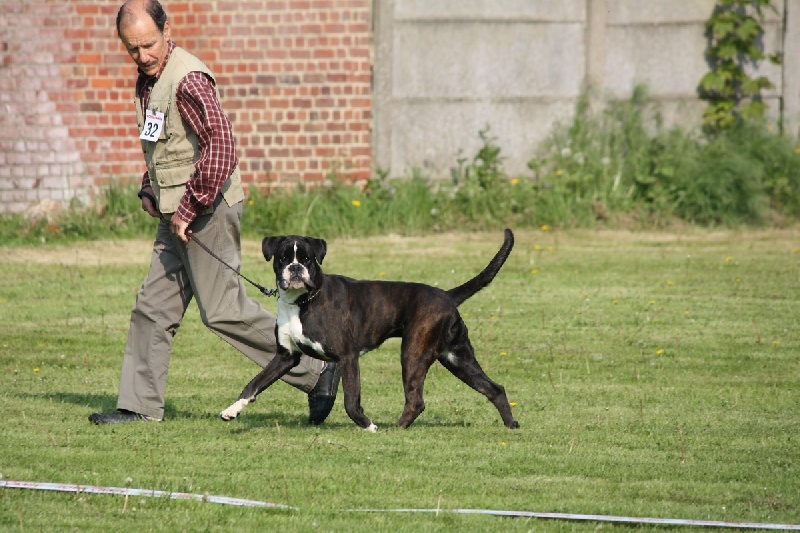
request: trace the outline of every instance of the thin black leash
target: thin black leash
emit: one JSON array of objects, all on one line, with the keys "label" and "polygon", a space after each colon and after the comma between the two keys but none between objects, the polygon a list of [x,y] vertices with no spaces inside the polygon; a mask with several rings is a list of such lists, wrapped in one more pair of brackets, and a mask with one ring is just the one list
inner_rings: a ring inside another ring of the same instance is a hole
[{"label": "thin black leash", "polygon": [[278,289],[268,289],[244,276],[241,272],[235,269],[223,260],[193,234],[189,233],[187,237],[194,242],[219,262],[234,272],[243,279],[255,287],[263,294],[268,297],[274,296],[278,293]]},{"label": "thin black leash", "polygon": [[[244,276],[241,272],[227,263],[215,253],[192,233],[187,233],[187,237],[193,241],[205,251],[227,268],[231,270],[243,279],[259,290],[262,294],[268,297],[274,296],[278,294],[278,289],[268,289]],[[140,198],[143,196],[147,197],[157,209],[157,203],[155,197],[147,192],[141,190],[138,195]],[[165,221],[170,222],[160,213],[160,218]]]}]

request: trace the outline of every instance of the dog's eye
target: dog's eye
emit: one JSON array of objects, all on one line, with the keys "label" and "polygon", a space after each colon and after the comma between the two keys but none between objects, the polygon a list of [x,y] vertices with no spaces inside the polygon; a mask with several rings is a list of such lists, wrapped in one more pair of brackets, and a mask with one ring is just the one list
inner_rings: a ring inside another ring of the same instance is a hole
[{"label": "dog's eye", "polygon": [[293,259],[293,250],[289,249],[285,250],[284,250],[281,257],[284,262],[291,262]]},{"label": "dog's eye", "polygon": [[309,261],[309,257],[307,255],[303,250],[297,250],[296,256],[299,263],[306,263]]}]

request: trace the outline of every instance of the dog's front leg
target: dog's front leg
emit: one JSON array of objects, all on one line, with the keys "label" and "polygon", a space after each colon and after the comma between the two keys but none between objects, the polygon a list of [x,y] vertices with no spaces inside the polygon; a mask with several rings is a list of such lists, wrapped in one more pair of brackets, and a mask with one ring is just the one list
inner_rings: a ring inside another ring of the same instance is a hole
[{"label": "dog's front leg", "polygon": [[358,426],[367,431],[372,432],[377,432],[377,427],[365,414],[361,405],[360,391],[361,393],[360,371],[358,354],[352,355],[340,358],[339,362],[345,403],[345,409],[348,415]]},{"label": "dog's front leg", "polygon": [[292,368],[298,364],[300,360],[300,352],[294,355],[284,348],[279,345],[276,355],[262,371],[251,380],[241,393],[237,401],[220,413],[220,417],[224,420],[231,420],[237,417],[241,412],[250,402],[254,401],[259,394],[273,383],[284,375]]}]

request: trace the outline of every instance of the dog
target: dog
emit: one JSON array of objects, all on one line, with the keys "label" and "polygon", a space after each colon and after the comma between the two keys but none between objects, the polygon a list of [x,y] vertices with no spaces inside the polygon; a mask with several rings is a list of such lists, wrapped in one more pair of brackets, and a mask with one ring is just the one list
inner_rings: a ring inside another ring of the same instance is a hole
[{"label": "dog", "polygon": [[499,271],[513,248],[514,238],[511,230],[506,229],[503,244],[489,264],[476,276],[460,286],[447,290],[420,283],[358,280],[339,275],[324,274],[320,268],[328,248],[324,239],[292,235],[264,237],[261,250],[267,262],[272,260],[279,294],[276,326],[277,354],[263,370],[245,386],[237,401],[219,414],[223,420],[232,420],[263,391],[297,364],[302,354],[339,364],[346,412],[357,426],[373,433],[378,428],[362,410],[359,358],[391,337],[401,337],[401,359],[405,406],[396,426],[407,429],[424,410],[423,387],[428,370],[436,360],[462,381],[488,398],[498,410],[505,426],[514,430],[520,426],[513,416],[504,388],[490,379],[479,365],[468,336],[468,330],[458,310],[458,306],[490,283]]}]

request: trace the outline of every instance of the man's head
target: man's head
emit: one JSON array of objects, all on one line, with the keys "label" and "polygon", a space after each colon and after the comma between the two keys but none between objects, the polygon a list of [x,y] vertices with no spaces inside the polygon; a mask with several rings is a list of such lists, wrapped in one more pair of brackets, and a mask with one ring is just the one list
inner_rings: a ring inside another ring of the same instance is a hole
[{"label": "man's head", "polygon": [[127,0],[119,10],[116,21],[117,33],[130,56],[145,75],[152,76],[157,74],[166,58],[169,47],[170,31],[170,25],[163,7],[157,0]]}]

